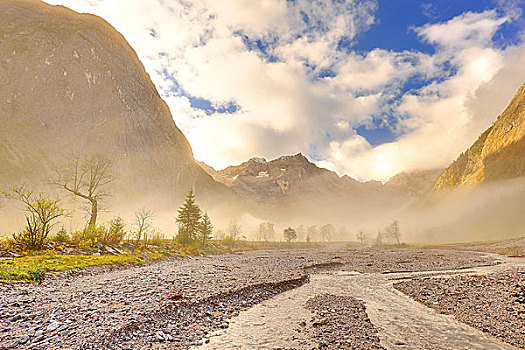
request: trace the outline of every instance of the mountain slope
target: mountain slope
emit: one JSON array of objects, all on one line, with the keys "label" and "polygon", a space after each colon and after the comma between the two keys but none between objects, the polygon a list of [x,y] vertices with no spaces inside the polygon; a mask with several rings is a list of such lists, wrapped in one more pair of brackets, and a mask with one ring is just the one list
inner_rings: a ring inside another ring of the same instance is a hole
[{"label": "mountain slope", "polygon": [[442,170],[421,170],[398,174],[385,184],[377,181],[360,182],[345,175],[340,177],[334,172],[316,166],[300,153],[292,156],[284,156],[268,161],[262,158],[253,158],[239,165],[233,166],[217,171],[203,163],[199,163],[214,179],[228,186],[248,202],[252,202],[255,214],[260,217],[281,222],[294,221],[301,224],[319,224],[330,222],[357,227],[376,223],[389,218],[415,200],[432,189],[432,187]]},{"label": "mountain slope", "polygon": [[421,195],[431,190],[442,169],[422,170],[401,173],[393,177],[386,184],[376,181],[371,181],[362,183],[347,176],[340,177],[334,172],[318,167],[300,153],[292,156],[283,156],[271,161],[261,158],[253,158],[237,166],[231,166],[219,171],[215,170],[204,163],[199,163],[215,180],[230,187],[243,197],[250,197],[259,200],[274,200],[292,196],[333,196],[338,198],[351,196],[356,197],[361,197],[378,193],[388,195],[392,194],[409,197]]},{"label": "mountain slope", "polygon": [[223,183],[230,187],[243,197],[259,201],[266,201],[277,200],[291,196],[299,196],[303,197],[319,195],[327,196],[332,195],[339,196],[346,192],[354,193],[362,187],[360,183],[348,177],[340,178],[333,172],[318,167],[309,161],[306,157],[300,154],[290,156],[283,156],[269,162],[262,158],[253,158],[237,166],[230,166],[218,172],[209,167],[205,168],[215,180]]},{"label": "mountain slope", "polygon": [[189,143],[174,122],[168,107],[159,95],[135,52],[118,32],[104,20],[93,15],[81,14],[60,6],[52,6],[36,0],[3,0],[0,5],[0,111],[0,187],[22,181],[37,183],[48,180],[72,153],[103,153],[115,161],[120,179],[117,191],[140,198],[160,193],[167,203],[180,199],[191,186],[204,195],[229,192],[225,187],[217,183],[195,163]]},{"label": "mountain slope", "polygon": [[489,129],[485,131],[474,144],[444,171],[437,181],[434,187],[437,191],[465,185],[480,183],[486,181],[515,178],[525,176],[525,85],[523,85],[512,99],[509,105]]}]

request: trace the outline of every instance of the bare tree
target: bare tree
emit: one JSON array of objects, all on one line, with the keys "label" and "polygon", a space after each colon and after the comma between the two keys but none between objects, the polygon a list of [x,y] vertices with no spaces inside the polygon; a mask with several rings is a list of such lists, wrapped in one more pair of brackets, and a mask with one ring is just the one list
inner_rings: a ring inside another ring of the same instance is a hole
[{"label": "bare tree", "polygon": [[400,238],[401,234],[400,230],[399,221],[395,220],[385,228],[385,232],[388,237],[395,239],[398,245],[400,244]]},{"label": "bare tree", "polygon": [[143,238],[145,246],[147,243],[148,236],[152,227],[154,213],[153,211],[149,211],[143,208],[142,208],[137,212],[135,214],[135,223],[134,225],[136,229],[135,236],[136,241],[138,245]]},{"label": "bare tree", "polygon": [[316,225],[312,225],[307,227],[307,235],[310,240],[315,241],[316,241],[318,237],[319,231],[318,227]]},{"label": "bare tree", "polygon": [[306,229],[304,225],[300,225],[296,228],[295,228],[297,235],[297,241],[301,241],[305,240],[306,236]]},{"label": "bare tree", "polygon": [[275,232],[274,231],[274,224],[270,222],[264,222],[259,225],[258,236],[258,240],[260,241],[261,239],[265,241],[273,240]]},{"label": "bare tree", "polygon": [[321,229],[321,235],[323,238],[323,240],[330,242],[333,237],[335,230],[334,226],[330,224],[325,224]]},{"label": "bare tree", "polygon": [[359,242],[360,242],[362,246],[363,245],[365,240],[366,240],[366,237],[363,231],[361,229],[357,235],[357,238]]},{"label": "bare tree", "polygon": [[95,228],[96,222],[99,209],[99,202],[111,194],[105,188],[110,182],[114,181],[116,177],[113,168],[113,162],[102,154],[92,154],[84,157],[74,156],[67,166],[58,171],[56,180],[54,184],[74,195],[88,202],[91,207],[88,227]]},{"label": "bare tree", "polygon": [[241,236],[242,232],[242,227],[234,220],[232,220],[229,225],[228,228],[228,235],[234,240],[236,240]]},{"label": "bare tree", "polygon": [[340,226],[337,232],[338,239],[341,241],[345,241],[348,240],[348,229],[344,226]]}]

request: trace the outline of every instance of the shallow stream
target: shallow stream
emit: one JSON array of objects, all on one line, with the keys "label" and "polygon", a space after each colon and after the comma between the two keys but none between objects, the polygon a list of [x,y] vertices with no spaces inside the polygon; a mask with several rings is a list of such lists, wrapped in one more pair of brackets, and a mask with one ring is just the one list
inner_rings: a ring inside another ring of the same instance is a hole
[{"label": "shallow stream", "polygon": [[353,272],[320,273],[311,275],[310,282],[298,288],[285,292],[242,312],[236,317],[232,318],[228,329],[217,332],[210,338],[210,343],[205,345],[203,349],[315,349],[319,346],[311,342],[308,337],[300,332],[302,322],[309,326],[313,314],[305,308],[307,300],[319,294],[329,293],[335,295],[350,296],[364,301],[369,318],[377,329],[382,345],[388,349],[513,349],[515,348],[458,321],[454,317],[441,314],[412,299],[393,288],[393,284],[400,279],[416,277],[444,277],[457,274],[478,274],[491,273],[511,267],[525,266],[525,259],[513,259],[497,256],[502,261],[500,265],[460,270],[382,274],[378,273],[364,274]]}]

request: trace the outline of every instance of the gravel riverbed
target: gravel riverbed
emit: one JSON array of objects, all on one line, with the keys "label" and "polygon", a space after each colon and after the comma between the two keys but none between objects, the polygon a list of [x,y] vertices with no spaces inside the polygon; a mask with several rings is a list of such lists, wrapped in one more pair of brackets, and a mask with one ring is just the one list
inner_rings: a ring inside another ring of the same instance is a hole
[{"label": "gravel riverbed", "polygon": [[486,275],[473,276],[467,275],[457,276],[450,278],[436,278],[414,279],[393,284],[395,288],[422,303],[444,314],[452,315],[458,320],[519,348],[525,348],[525,269],[514,269],[507,271]]},{"label": "gravel riverbed", "polygon": [[352,349],[356,350],[365,349],[385,349],[380,344],[380,340],[377,335],[377,331],[370,321],[368,317],[364,303],[361,301],[351,297],[340,296],[328,294],[322,294],[307,301],[307,308],[313,312],[315,316],[311,321],[312,326],[308,331],[311,337],[319,343],[319,348],[334,349]]},{"label": "gravel riverbed", "polygon": [[146,265],[108,271],[108,268],[90,269],[79,275],[58,274],[45,279],[41,284],[21,283],[0,283],[0,349],[37,349],[60,348],[86,349],[187,348],[207,342],[210,332],[216,329],[229,327],[228,320],[239,312],[276,294],[307,282],[309,272],[327,269],[342,269],[373,272],[440,270],[490,264],[493,260],[470,252],[440,251],[408,248],[398,249],[341,249],[328,249],[256,251],[234,254],[179,259],[171,258]]}]

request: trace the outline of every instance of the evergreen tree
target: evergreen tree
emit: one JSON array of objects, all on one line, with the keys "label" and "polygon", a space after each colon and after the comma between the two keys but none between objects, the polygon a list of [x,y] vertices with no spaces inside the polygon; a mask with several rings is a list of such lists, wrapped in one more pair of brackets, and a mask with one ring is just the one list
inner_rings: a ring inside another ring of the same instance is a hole
[{"label": "evergreen tree", "polygon": [[178,225],[178,234],[177,238],[181,244],[186,245],[193,243],[197,239],[197,235],[199,231],[200,221],[202,215],[201,210],[195,202],[195,197],[191,189],[186,197],[185,201],[181,208],[179,208],[177,217],[176,221]]},{"label": "evergreen tree", "polygon": [[212,238],[213,230],[213,226],[207,212],[205,212],[200,223],[199,228],[199,238],[203,246],[205,245],[206,241],[210,240]]}]

